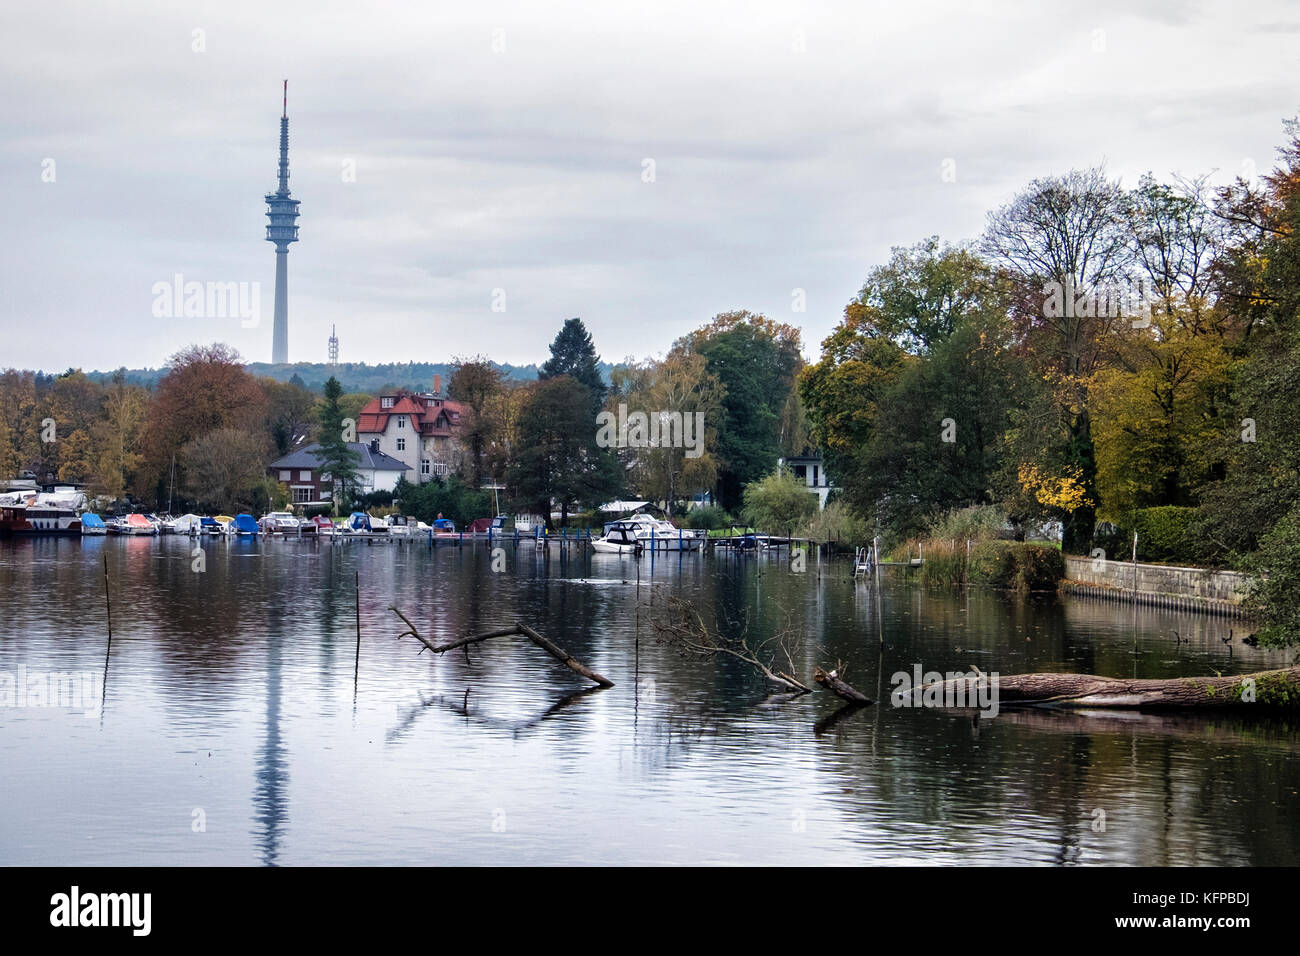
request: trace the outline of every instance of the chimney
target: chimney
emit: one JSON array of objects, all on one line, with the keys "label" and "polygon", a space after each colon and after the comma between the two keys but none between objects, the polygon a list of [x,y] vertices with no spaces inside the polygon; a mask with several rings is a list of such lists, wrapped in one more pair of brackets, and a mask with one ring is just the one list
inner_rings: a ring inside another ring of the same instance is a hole
[{"label": "chimney", "polygon": [[435,395],[441,395],[441,374],[435,373],[433,377],[433,390]]}]

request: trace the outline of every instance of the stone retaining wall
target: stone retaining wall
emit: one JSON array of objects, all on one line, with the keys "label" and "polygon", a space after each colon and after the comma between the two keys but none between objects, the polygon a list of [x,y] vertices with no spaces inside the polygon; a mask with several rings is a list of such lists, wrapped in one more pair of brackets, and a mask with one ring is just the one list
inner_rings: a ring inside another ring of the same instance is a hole
[{"label": "stone retaining wall", "polygon": [[1066,578],[1061,588],[1068,593],[1109,600],[1132,601],[1143,604],[1238,616],[1245,614],[1242,608],[1249,576],[1236,572],[1105,560],[1066,555]]}]

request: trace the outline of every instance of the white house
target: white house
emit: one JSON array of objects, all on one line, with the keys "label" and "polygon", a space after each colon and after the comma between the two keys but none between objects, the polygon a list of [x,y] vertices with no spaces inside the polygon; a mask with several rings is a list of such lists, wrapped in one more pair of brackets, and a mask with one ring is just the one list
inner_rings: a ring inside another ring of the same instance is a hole
[{"label": "white house", "polygon": [[796,479],[803,481],[811,492],[817,495],[820,509],[824,509],[830,492],[833,487],[828,478],[820,455],[815,454],[779,459],[778,464],[778,474],[782,473],[788,468]]},{"label": "white house", "polygon": [[436,375],[434,393],[414,393],[403,390],[381,395],[370,402],[360,411],[357,424],[357,437],[369,447],[404,463],[414,473],[407,478],[418,484],[459,471],[462,452],[458,438],[465,408],[459,403],[440,396],[440,377]]},{"label": "white house", "polygon": [[[268,474],[286,488],[293,503],[297,505],[330,503],[332,496],[332,482],[327,474],[321,472],[321,461],[313,453],[321,447],[318,443],[311,443],[271,463],[267,469]],[[363,443],[349,443],[348,447],[361,457],[356,469],[359,480],[358,493],[394,490],[399,479],[410,470],[409,466]]]}]

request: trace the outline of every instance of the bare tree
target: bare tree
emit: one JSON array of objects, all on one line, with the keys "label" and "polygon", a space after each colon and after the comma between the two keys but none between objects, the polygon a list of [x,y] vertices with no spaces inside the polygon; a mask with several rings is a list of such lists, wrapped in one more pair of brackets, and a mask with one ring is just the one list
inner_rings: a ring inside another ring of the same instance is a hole
[{"label": "bare tree", "polygon": [[1224,225],[1215,214],[1209,193],[1208,176],[1186,177],[1174,176],[1172,184],[1160,183],[1148,174],[1142,177],[1137,188],[1129,193],[1127,213],[1133,262],[1150,283],[1152,291],[1166,314],[1177,319],[1196,335],[1203,331],[1204,306],[1211,297],[1213,281],[1212,265],[1223,249]]},{"label": "bare tree", "polygon": [[[1095,523],[1096,467],[1088,393],[1091,377],[1118,343],[1112,335],[1121,320],[1115,309],[1090,307],[1099,291],[1118,286],[1125,278],[1132,259],[1124,190],[1100,166],[1034,181],[1007,205],[989,214],[982,250],[1017,290],[1015,310],[1025,348],[1039,360],[1051,385],[1051,407],[1043,418],[1058,422],[1054,454],[1082,483],[1085,504],[1069,512],[1064,519],[1063,548],[1074,554],[1087,549]],[[1058,308],[1048,307],[1054,292]]]},{"label": "bare tree", "polygon": [[[811,692],[810,688],[791,675],[796,669],[793,658],[801,643],[801,637],[793,627],[781,628],[769,638],[758,640],[751,637],[746,623],[735,635],[727,635],[705,623],[698,609],[688,600],[670,596],[668,602],[670,613],[652,619],[651,623],[661,642],[674,648],[686,656],[704,660],[724,655],[741,661],[758,670],[772,683],[799,694]],[[785,658],[787,671],[775,671],[777,652]]]}]

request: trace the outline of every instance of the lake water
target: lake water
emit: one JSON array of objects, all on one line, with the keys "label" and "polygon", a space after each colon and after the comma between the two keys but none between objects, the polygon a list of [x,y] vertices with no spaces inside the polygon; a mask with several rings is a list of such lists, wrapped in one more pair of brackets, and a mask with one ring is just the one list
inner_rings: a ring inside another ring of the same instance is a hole
[{"label": "lake water", "polygon": [[[1297,865],[1300,851],[1300,728],[1281,722],[1214,716],[1101,716],[1005,709],[994,718],[888,706],[889,676],[919,663],[927,670],[1064,671],[1143,677],[1239,673],[1285,665],[1291,656],[1221,643],[1231,622],[1086,601],[926,591],[893,569],[881,590],[850,579],[847,563],[811,560],[800,574],[783,557],[661,556],[655,560],[596,555],[546,559],[531,545],[508,551],[505,572],[493,573],[487,548],[285,540],[205,540],[199,572],[187,538],[0,541],[0,675],[84,674],[86,707],[40,706],[39,691],[0,709],[0,864],[856,864],[1186,864]],[[742,663],[686,659],[659,643],[651,622],[673,596],[691,599],[707,619],[747,628],[757,641],[784,629],[806,635],[795,662],[801,676],[842,660],[850,682],[883,704],[845,714],[825,691],[785,701]],[[523,619],[618,685],[600,692],[521,638],[506,638],[436,657],[408,637],[388,606],[398,605],[430,639],[442,642]],[[107,660],[102,560],[107,556],[114,636]],[[355,576],[360,580],[361,661],[355,683]]]}]

